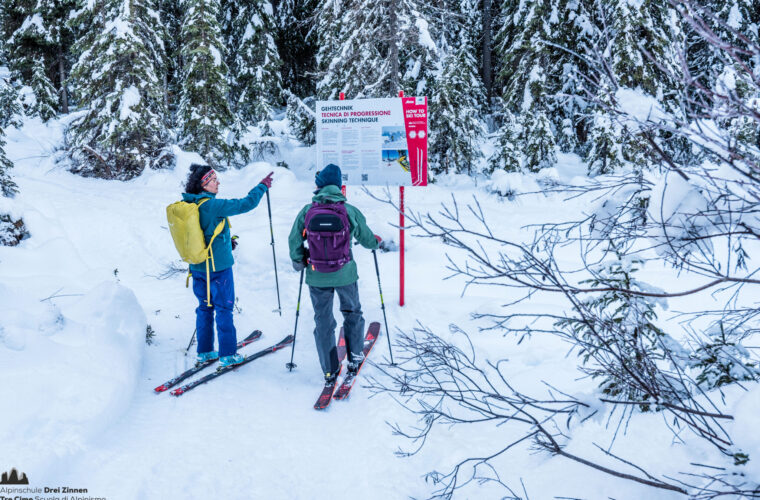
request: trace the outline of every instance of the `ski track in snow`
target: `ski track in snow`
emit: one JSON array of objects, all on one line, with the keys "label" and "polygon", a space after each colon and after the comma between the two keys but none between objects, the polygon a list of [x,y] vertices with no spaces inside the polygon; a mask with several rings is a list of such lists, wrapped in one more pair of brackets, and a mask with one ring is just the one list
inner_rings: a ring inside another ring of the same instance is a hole
[{"label": "ski track in snow", "polygon": [[[142,369],[127,411],[86,442],[81,449],[48,456],[38,470],[24,470],[32,477],[43,475],[45,483],[89,488],[90,495],[118,499],[266,498],[271,499],[395,499],[428,497],[436,488],[421,477],[432,469],[447,472],[460,460],[498,450],[524,430],[514,427],[436,428],[419,455],[397,458],[394,451],[414,449],[415,445],[393,434],[387,423],[415,424],[414,419],[385,395],[372,396],[363,385],[366,377],[380,375],[377,367],[366,365],[348,401],[334,401],[324,413],[311,408],[321,388],[321,375],[314,346],[312,311],[306,288],[302,299],[293,373],[286,370],[291,348],[268,355],[178,398],[152,389],[190,366],[194,352],[183,354],[193,330],[196,302],[182,272],[162,281],[153,277],[177,260],[165,222],[165,206],[178,199],[192,155],[180,155],[175,171],[147,172],[130,183],[85,179],[67,173],[48,158],[31,158],[36,150],[61,140],[59,128],[30,121],[22,131],[9,131],[8,155],[18,163],[13,175],[21,190],[17,201],[33,235],[17,250],[2,249],[0,260],[12,263],[1,280],[22,285],[40,299],[63,287],[62,294],[78,294],[103,281],[116,280],[134,291],[156,336],[156,344],[144,348]],[[510,381],[528,392],[542,390],[541,380],[560,381],[578,379],[574,357],[558,339],[535,337],[521,344],[498,333],[479,333],[469,316],[472,311],[495,311],[510,299],[509,293],[496,287],[470,288],[462,298],[463,280],[446,280],[445,254],[460,255],[438,241],[407,236],[406,307],[398,308],[398,253],[378,253],[391,335],[414,328],[418,320],[445,337],[450,323],[457,323],[472,335],[481,359],[509,358]],[[238,171],[220,172],[220,197],[240,197],[270,170],[276,171],[271,194],[283,316],[277,316],[266,199],[251,213],[231,218],[232,232],[241,236],[234,271],[240,311],[235,317],[238,339],[259,328],[264,337],[240,351],[247,355],[277,342],[292,332],[299,278],[288,262],[287,237],[294,216],[311,198],[313,172],[306,165],[291,161],[293,172],[261,162]],[[614,479],[561,458],[532,453],[528,442],[498,460],[503,481],[519,489],[521,478],[531,499],[559,496],[671,499],[674,495]],[[477,193],[489,218],[515,237],[524,225],[539,221],[548,201],[540,196],[521,203],[507,203],[475,186],[470,179],[455,178],[423,189],[407,189],[406,204],[417,212],[437,212],[453,191],[463,203]],[[348,187],[349,201],[361,209],[375,232],[398,243],[397,213],[354,187]],[[383,321],[371,251],[354,247],[360,273],[360,294],[366,322]],[[461,498],[501,498],[507,492],[489,484],[464,490]],[[385,324],[370,359],[378,363],[388,356]],[[646,443],[638,444],[633,429],[626,450],[639,457],[650,454]],[[525,310],[558,310],[559,302],[536,301],[524,305]],[[49,258],[51,262],[28,261],[25,251]],[[591,422],[586,433],[593,436],[604,425]],[[572,214],[582,209],[579,202],[567,204]],[[61,297],[55,301],[63,307],[76,299]],[[0,360],[9,353],[0,344]],[[590,392],[595,383],[583,382]]]}]

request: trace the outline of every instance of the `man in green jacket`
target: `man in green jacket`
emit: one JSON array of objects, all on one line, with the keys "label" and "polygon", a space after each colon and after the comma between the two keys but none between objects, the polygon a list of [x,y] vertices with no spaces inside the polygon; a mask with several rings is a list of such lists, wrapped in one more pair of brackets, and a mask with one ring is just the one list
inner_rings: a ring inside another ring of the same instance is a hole
[{"label": "man in green jacket", "polygon": [[[340,372],[335,335],[336,323],[333,313],[333,295],[337,293],[344,320],[343,324],[348,354],[348,370],[355,373],[363,360],[364,323],[357,285],[358,276],[357,267],[351,252],[351,238],[356,239],[364,248],[377,249],[381,240],[369,228],[363,215],[358,209],[347,203],[341,192],[342,176],[338,166],[331,164],[316,174],[315,181],[317,188],[310,204],[304,206],[294,221],[289,238],[290,257],[296,272],[306,268],[306,282],[309,288],[314,311],[315,326],[314,335],[321,366],[328,383],[334,382]],[[303,248],[305,240],[310,249]]]}]

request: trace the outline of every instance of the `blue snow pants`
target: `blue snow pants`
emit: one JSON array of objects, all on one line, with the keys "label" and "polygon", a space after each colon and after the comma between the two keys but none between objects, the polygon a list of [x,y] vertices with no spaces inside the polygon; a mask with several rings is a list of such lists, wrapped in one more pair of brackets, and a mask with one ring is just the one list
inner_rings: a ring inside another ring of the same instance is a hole
[{"label": "blue snow pants", "polygon": [[211,308],[206,302],[207,297],[206,276],[205,272],[192,271],[193,283],[193,292],[199,301],[199,305],[196,309],[196,323],[198,348],[197,353],[213,352],[214,342],[213,327],[215,313],[220,356],[228,356],[236,354],[236,331],[233,321],[233,310],[235,297],[232,267],[224,270],[210,273]]}]

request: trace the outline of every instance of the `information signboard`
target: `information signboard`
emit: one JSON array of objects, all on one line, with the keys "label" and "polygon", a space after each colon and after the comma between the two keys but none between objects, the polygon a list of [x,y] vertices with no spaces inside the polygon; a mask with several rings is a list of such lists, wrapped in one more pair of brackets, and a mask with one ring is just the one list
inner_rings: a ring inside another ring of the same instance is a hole
[{"label": "information signboard", "polygon": [[316,105],[317,147],[317,170],[331,163],[341,167],[344,185],[378,185],[427,186],[427,97],[400,97],[396,98],[363,99],[332,101],[318,101]]}]

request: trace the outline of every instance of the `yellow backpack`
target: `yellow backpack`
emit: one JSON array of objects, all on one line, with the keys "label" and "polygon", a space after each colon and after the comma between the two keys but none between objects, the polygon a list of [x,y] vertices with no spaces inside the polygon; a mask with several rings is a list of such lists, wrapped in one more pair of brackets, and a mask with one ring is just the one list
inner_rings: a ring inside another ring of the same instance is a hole
[{"label": "yellow backpack", "polygon": [[[209,261],[211,261],[211,267],[215,271],[212,246],[214,239],[223,231],[225,222],[230,223],[227,219],[220,222],[216,227],[208,244],[206,246],[204,234],[201,228],[199,218],[199,207],[210,198],[204,198],[199,203],[179,201],[167,206],[167,218],[170,232],[175,246],[182,260],[190,264],[199,264],[205,261],[207,278],[207,304],[211,308],[210,293],[210,278]],[[190,272],[186,281],[186,286],[189,286]]]}]

